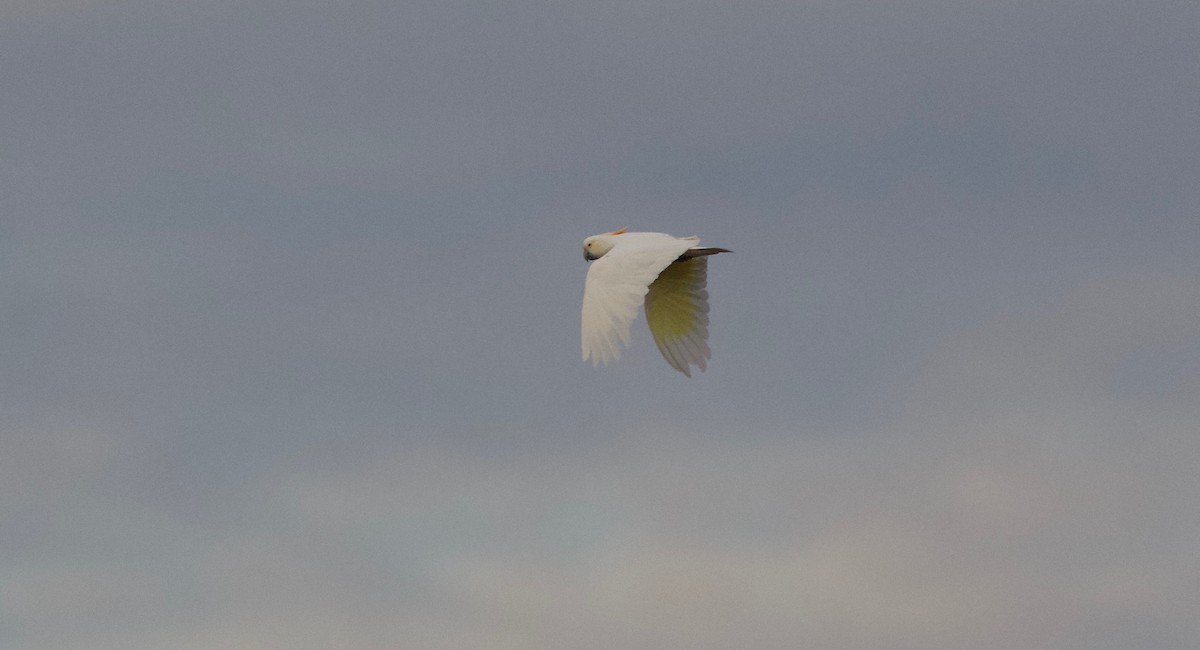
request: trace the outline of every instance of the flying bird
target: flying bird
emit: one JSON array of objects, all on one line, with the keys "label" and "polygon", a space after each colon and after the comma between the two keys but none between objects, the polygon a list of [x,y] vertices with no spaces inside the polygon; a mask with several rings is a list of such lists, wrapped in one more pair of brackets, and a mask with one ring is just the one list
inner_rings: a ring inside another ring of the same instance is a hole
[{"label": "flying bird", "polygon": [[586,278],[582,309],[582,353],[584,362],[591,358],[593,365],[614,361],[620,357],[621,347],[630,345],[630,324],[636,318],[638,303],[643,301],[648,325],[658,348],[671,367],[690,377],[690,364],[704,371],[711,354],[708,344],[708,296],[706,288],[707,256],[730,251],[722,248],[698,246],[699,238],[695,236],[680,238],[665,233],[629,232],[623,229],[586,238],[583,243],[584,258],[592,263]]}]

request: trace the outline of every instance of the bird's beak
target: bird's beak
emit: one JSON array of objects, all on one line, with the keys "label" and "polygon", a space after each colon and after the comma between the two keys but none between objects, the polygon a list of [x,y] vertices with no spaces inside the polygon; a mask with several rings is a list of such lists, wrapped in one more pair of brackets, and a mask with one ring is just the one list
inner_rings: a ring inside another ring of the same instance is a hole
[{"label": "bird's beak", "polygon": [[585,250],[584,253],[584,259],[587,261],[592,261],[596,259],[590,252]]}]

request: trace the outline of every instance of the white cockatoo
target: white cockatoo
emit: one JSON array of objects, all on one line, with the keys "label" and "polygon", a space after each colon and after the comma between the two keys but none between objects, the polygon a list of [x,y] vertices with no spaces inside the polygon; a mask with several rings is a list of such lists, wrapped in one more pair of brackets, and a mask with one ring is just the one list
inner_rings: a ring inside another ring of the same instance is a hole
[{"label": "white cockatoo", "polygon": [[699,237],[678,238],[664,233],[629,232],[624,229],[585,238],[583,245],[584,258],[592,263],[587,275],[582,308],[582,354],[585,361],[591,358],[593,365],[617,360],[622,346],[629,346],[631,322],[636,318],[638,303],[643,301],[648,325],[659,350],[672,367],[690,377],[689,365],[697,365],[703,372],[711,355],[708,345],[708,296],[706,288],[707,256],[730,251],[722,248],[698,247]]}]

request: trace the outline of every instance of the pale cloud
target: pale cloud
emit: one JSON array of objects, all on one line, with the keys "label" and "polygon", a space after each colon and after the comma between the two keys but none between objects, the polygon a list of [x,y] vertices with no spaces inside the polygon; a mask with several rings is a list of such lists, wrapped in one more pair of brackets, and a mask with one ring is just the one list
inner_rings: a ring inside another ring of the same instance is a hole
[{"label": "pale cloud", "polygon": [[[1075,647],[1113,625],[1127,631],[1115,648],[1133,638],[1164,647],[1186,647],[1200,641],[1192,613],[1200,600],[1192,541],[1200,528],[1190,497],[1197,493],[1195,421],[1200,417],[1200,386],[1193,382],[1144,399],[1113,396],[1112,375],[1123,357],[1145,345],[1186,344],[1200,307],[1200,295],[1189,278],[1138,276],[1101,283],[1024,315],[1000,317],[955,337],[932,355],[895,422],[872,432],[798,432],[791,438],[740,440],[736,433],[637,425],[600,449],[552,454],[479,454],[439,447],[385,446],[323,474],[319,457],[283,464],[265,486],[278,524],[295,530],[309,550],[298,557],[278,554],[277,540],[213,550],[219,590],[247,603],[262,603],[276,590],[287,595],[275,624],[287,629],[345,617],[400,645],[524,647],[793,647],[799,643],[842,648]],[[395,571],[402,583],[374,592],[397,609],[385,622],[338,610],[357,589],[336,569],[356,547],[358,570]],[[443,614],[418,626],[402,593],[439,594]],[[327,557],[310,540],[330,544]]]},{"label": "pale cloud", "polygon": [[[43,640],[67,647],[154,647],[168,638],[184,647],[373,647],[377,646],[470,647],[757,647],[923,648],[1106,647],[1100,631],[1119,628],[1123,639],[1180,648],[1200,642],[1194,539],[1200,528],[1191,500],[1198,486],[1200,387],[1193,376],[1148,395],[1129,395],[1118,385],[1124,359],[1146,347],[1192,349],[1200,295],[1192,278],[1137,274],[1101,282],[1026,314],[1001,316],[948,339],[915,377],[894,420],[871,431],[810,431],[765,437],[644,420],[602,444],[553,452],[480,451],[403,440],[329,458],[316,451],[282,462],[247,490],[246,520],[237,528],[196,528],[125,502],[110,527],[92,527],[98,543],[112,544],[115,526],[161,540],[137,563],[86,560],[9,571],[0,602]],[[100,484],[102,473],[128,451],[100,432],[26,436],[26,452],[6,459],[10,513],[12,494],[43,493],[28,509]],[[51,602],[73,611],[75,626],[59,626]],[[205,604],[195,617],[180,614],[192,602]],[[100,616],[126,622],[118,631]]]}]

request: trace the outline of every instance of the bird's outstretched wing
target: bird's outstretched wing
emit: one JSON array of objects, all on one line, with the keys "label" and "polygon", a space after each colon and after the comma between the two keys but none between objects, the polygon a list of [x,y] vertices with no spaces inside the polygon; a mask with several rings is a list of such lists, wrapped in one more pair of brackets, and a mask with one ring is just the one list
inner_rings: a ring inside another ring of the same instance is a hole
[{"label": "bird's outstretched wing", "polygon": [[620,235],[621,241],[602,257],[591,263],[586,281],[582,310],[582,359],[605,364],[620,357],[621,346],[628,346],[630,339],[630,325],[636,317],[638,307],[660,273],[698,241],[698,238],[678,238],[656,233],[630,233]]},{"label": "bird's outstretched wing", "polygon": [[708,296],[706,288],[707,257],[700,256],[674,262],[662,271],[650,286],[644,300],[648,324],[658,349],[672,367],[690,377],[689,364],[698,366],[703,372],[712,353],[707,343],[708,331]]}]

